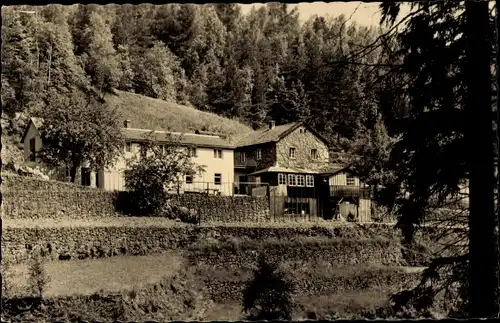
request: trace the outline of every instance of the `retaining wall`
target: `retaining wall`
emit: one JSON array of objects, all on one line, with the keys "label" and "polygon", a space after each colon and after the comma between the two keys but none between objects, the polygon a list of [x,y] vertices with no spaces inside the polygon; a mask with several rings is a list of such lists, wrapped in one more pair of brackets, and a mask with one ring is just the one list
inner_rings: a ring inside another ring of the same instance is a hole
[{"label": "retaining wall", "polygon": [[[111,192],[63,182],[52,181],[20,176],[11,175],[3,177],[2,190],[3,199],[2,208],[4,218],[29,219],[52,218],[75,218],[112,217],[129,216],[133,206],[126,204],[133,200],[128,192]],[[268,213],[268,203],[266,197],[250,196],[246,197],[216,196],[201,194],[170,195],[174,202],[181,206],[196,210],[201,217],[202,221],[264,221]]]}]

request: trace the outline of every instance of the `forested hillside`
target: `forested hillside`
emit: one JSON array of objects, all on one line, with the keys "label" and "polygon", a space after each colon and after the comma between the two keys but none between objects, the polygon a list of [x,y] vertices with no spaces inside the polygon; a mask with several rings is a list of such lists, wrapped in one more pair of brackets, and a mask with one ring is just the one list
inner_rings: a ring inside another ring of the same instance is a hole
[{"label": "forested hillside", "polygon": [[192,105],[198,109],[237,119],[256,128],[271,118],[280,123],[306,119],[335,144],[341,143],[340,137],[352,138],[356,132],[372,126],[376,111],[387,99],[383,91],[385,81],[380,63],[383,58],[381,46],[370,46],[377,38],[377,30],[355,25],[345,17],[313,17],[301,24],[297,11],[288,9],[287,4],[269,4],[242,16],[238,5],[228,4],[206,5],[182,5],[176,4],[158,5],[143,4],[135,5],[10,6],[2,8],[2,102],[5,113],[26,112],[34,114],[45,105],[46,93],[51,89],[64,96],[73,87],[87,90],[106,99],[117,89],[175,103]]}]

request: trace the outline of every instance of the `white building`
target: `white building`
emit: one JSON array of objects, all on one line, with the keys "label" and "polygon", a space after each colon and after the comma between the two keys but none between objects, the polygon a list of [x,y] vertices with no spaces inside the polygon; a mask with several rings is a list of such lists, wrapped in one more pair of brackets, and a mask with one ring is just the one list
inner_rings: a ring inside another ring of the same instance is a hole
[{"label": "white building", "polygon": [[[219,136],[210,134],[177,133],[162,131],[153,131],[158,144],[169,144],[173,137],[178,139],[179,144],[186,147],[196,164],[204,167],[204,172],[194,176],[185,176],[175,187],[175,191],[183,191],[208,192],[213,194],[228,195],[233,194],[234,166],[234,147]],[[109,191],[125,189],[124,172],[127,166],[127,160],[135,156],[140,158],[142,145],[151,130],[147,129],[139,129],[130,127],[130,121],[126,120],[121,131],[125,144],[123,148],[123,152],[112,166],[106,169],[102,169],[97,172],[91,172],[87,167],[82,167],[77,171],[76,182],[82,185],[101,188]],[[43,148],[43,140],[39,130],[44,121],[37,118],[31,118],[21,140],[24,145],[24,156],[28,166],[43,166],[36,157],[36,152]],[[52,179],[67,180],[69,173],[68,169],[51,170],[49,175]]]}]

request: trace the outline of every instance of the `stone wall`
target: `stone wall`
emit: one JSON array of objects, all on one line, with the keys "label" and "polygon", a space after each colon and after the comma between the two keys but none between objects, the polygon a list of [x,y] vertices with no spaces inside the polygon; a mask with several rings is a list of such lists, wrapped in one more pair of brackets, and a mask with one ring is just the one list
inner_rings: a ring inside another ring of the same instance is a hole
[{"label": "stone wall", "polygon": [[[313,270],[306,276],[302,273],[294,271],[284,271],[288,278],[295,288],[294,294],[297,296],[307,296],[331,294],[336,294],[344,292],[351,292],[355,290],[364,290],[371,289],[386,290],[390,289],[396,291],[400,290],[401,288],[415,285],[420,280],[420,272],[409,272],[396,268],[380,268],[366,267],[366,270],[357,271],[353,269],[347,276],[340,273],[338,274],[333,271],[327,275],[322,275],[314,272]],[[216,302],[224,302],[230,300],[242,300],[246,283],[250,281],[253,277],[253,272],[244,273],[227,271],[218,273],[217,278],[207,273],[203,276],[207,291],[212,299]],[[387,295],[381,295],[382,298]]]},{"label": "stone wall", "polygon": [[[110,192],[88,187],[63,182],[49,181],[19,176],[7,176],[2,184],[3,204],[2,202],[3,217],[24,219],[31,218],[82,218],[118,216],[124,216],[131,215],[126,211],[134,209],[131,205],[127,205],[131,200],[128,192]],[[266,197],[234,196],[217,196],[201,194],[184,194],[171,196],[178,204],[196,210],[201,217],[201,221],[264,221],[268,213],[268,203]]]},{"label": "stone wall", "polygon": [[211,226],[194,226],[180,223],[157,225],[114,225],[110,224],[75,226],[68,222],[68,226],[50,227],[25,227],[4,225],[1,240],[3,259],[17,263],[25,261],[33,248],[40,245],[44,250],[44,257],[49,260],[83,259],[108,257],[121,254],[128,255],[145,255],[175,249],[190,252],[188,259],[208,268],[216,268],[218,264],[252,267],[255,263],[259,253],[263,251],[277,259],[281,258],[314,260],[321,259],[347,265],[362,261],[372,263],[382,260],[385,264],[403,264],[413,261],[412,265],[417,266],[428,259],[421,253],[418,259],[413,253],[404,252],[396,230],[388,226],[373,225],[364,228],[354,227],[329,228],[323,227],[277,227]]},{"label": "stone wall", "polygon": [[262,251],[268,259],[278,262],[291,261],[309,262],[323,261],[338,265],[350,266],[359,264],[388,265],[407,265],[401,251],[401,245],[396,241],[378,237],[374,238],[353,239],[337,238],[315,237],[298,239],[282,240],[273,239],[245,242],[238,246],[230,243],[215,245],[201,249],[195,248],[190,248],[189,259],[191,264],[205,268],[237,268],[242,267],[251,268],[257,263]]},{"label": "stone wall", "polygon": [[[277,161],[279,165],[285,167],[309,169],[310,170],[318,170],[328,165],[329,159],[329,151],[327,145],[306,128],[304,127],[300,127],[285,137],[276,144],[276,151]],[[289,148],[292,147],[296,148],[295,159],[289,159]],[[311,157],[311,149],[316,149],[317,151],[318,158],[314,160]],[[305,130],[305,132],[301,133],[301,129]]]}]

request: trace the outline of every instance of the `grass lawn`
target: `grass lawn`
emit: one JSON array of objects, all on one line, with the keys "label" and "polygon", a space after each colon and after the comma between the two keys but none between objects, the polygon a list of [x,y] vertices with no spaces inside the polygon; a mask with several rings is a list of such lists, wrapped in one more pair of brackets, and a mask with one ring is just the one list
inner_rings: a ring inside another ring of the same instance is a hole
[{"label": "grass lawn", "polygon": [[110,107],[116,108],[122,118],[131,120],[132,128],[141,128],[162,130],[178,132],[185,132],[198,130],[215,132],[219,132],[230,136],[230,141],[234,141],[238,137],[247,133],[252,132],[252,129],[238,121],[222,117],[215,114],[198,110],[194,108],[144,96],[127,92],[117,91],[117,95],[110,94],[106,95],[105,100]]},{"label": "grass lawn", "polygon": [[[103,259],[57,261],[44,263],[46,270],[51,279],[46,292],[46,296],[88,295],[102,290],[106,292],[117,292],[155,283],[176,273],[184,266],[182,256],[173,252],[164,254],[141,256],[119,256]],[[28,273],[28,266],[24,264],[10,267],[11,273],[10,284],[22,289],[27,287]]]}]

